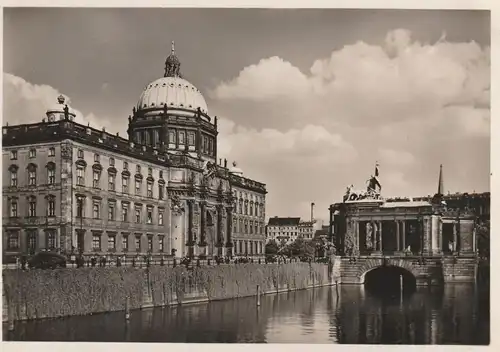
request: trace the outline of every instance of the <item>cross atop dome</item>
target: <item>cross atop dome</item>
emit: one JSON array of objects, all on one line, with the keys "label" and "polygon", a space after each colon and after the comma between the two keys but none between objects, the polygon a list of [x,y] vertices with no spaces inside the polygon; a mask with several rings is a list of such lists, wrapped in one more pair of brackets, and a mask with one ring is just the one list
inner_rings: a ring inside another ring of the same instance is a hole
[{"label": "cross atop dome", "polygon": [[182,76],[180,72],[180,62],[178,58],[175,54],[175,43],[173,40],[171,43],[171,53],[167,58],[165,64],[165,72],[164,77],[177,77],[182,78]]}]

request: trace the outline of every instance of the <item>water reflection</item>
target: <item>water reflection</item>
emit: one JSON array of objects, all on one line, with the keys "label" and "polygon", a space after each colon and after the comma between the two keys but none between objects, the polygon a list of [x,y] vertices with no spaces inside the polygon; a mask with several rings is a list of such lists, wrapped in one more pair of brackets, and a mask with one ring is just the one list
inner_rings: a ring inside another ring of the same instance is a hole
[{"label": "water reflection", "polygon": [[15,333],[8,333],[4,324],[4,340],[77,341],[191,342],[200,343],[212,342],[225,343],[233,342],[280,343],[403,344],[489,344],[489,299],[487,290],[479,291],[472,285],[450,285],[440,289],[418,288],[413,294],[381,294],[367,290],[362,286],[345,286],[285,293],[261,297],[261,306],[257,307],[254,297],[179,307],[150,309],[141,311],[132,311],[130,321],[126,323],[122,312],[80,317],[17,323]]}]

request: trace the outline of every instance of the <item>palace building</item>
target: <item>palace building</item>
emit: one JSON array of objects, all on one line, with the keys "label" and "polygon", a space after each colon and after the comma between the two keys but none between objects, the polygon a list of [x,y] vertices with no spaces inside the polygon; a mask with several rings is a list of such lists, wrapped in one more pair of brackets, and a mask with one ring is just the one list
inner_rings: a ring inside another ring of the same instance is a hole
[{"label": "palace building", "polygon": [[226,160],[217,159],[217,117],[210,116],[204,97],[198,89],[181,76],[179,60],[172,45],[172,51],[166,60],[164,76],[147,85],[128,119],[128,138],[76,123],[75,114],[61,95],[55,105],[47,110],[46,117],[39,123],[2,127],[3,155],[3,248],[4,261],[17,256],[42,250],[54,250],[64,253],[135,255],[142,254],[184,256],[232,256],[236,254],[263,255],[265,241],[264,226],[266,195],[266,185],[246,177],[235,165],[229,169]]},{"label": "palace building", "polygon": [[414,198],[404,198],[382,199],[380,186],[378,164],[375,170],[375,175],[370,178],[367,190],[356,191],[349,187],[343,201],[330,206],[330,219],[329,236],[332,241],[334,237],[338,254],[347,256],[364,255],[395,255],[399,254],[428,255],[457,254],[474,254],[477,249],[475,226],[479,221],[489,220],[490,193],[456,194],[444,194],[442,166],[439,173],[438,192],[433,196]]}]

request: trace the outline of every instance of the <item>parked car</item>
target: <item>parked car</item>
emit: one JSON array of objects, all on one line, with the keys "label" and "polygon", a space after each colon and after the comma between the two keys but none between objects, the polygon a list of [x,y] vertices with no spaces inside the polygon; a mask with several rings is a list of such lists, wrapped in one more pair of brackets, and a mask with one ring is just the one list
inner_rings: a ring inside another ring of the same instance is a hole
[{"label": "parked car", "polygon": [[66,257],[57,253],[51,252],[39,252],[31,257],[28,261],[29,268],[36,269],[47,269],[66,268],[66,261],[67,261]]}]

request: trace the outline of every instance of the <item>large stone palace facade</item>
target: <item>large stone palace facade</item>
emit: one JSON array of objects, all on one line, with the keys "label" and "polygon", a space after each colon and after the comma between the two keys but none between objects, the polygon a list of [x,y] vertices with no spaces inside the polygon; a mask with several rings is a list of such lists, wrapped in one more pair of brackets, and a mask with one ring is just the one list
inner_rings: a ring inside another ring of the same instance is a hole
[{"label": "large stone palace facade", "polygon": [[380,194],[381,186],[378,180],[378,166],[366,191],[353,191],[352,186],[348,189],[343,202],[332,204],[330,208],[330,222],[329,235],[331,239],[335,238],[338,254],[347,256],[368,255],[424,255],[428,256],[448,254],[459,255],[474,255],[477,246],[475,227],[478,221],[489,219],[490,193],[470,194],[443,194],[442,167],[440,171],[438,191],[434,196],[421,197],[413,199],[403,198],[383,199]]},{"label": "large stone palace facade", "polygon": [[3,250],[4,262],[22,254],[46,250],[54,250],[64,253],[80,252],[85,255],[104,254],[141,254],[184,256],[232,256],[236,254],[260,255],[264,253],[266,188],[264,184],[245,177],[235,164],[230,168],[225,160],[218,159],[217,146],[217,117],[209,117],[206,102],[198,89],[181,77],[179,60],[173,51],[166,61],[164,76],[147,85],[128,119],[128,139],[76,123],[75,114],[61,95],[55,106],[48,109],[42,122],[25,125],[12,125],[2,127],[3,171]]}]

